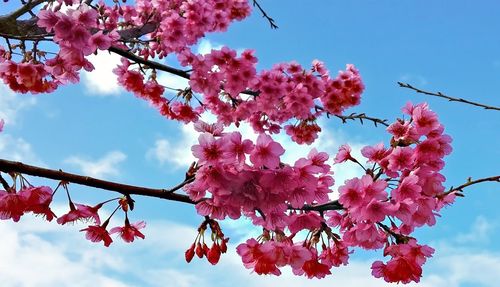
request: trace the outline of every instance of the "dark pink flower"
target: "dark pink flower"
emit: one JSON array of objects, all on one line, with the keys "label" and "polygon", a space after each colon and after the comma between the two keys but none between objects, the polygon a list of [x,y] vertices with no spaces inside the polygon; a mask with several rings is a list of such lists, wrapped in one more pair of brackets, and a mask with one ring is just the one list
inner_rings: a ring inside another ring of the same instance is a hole
[{"label": "dark pink flower", "polygon": [[143,239],[146,237],[138,230],[144,228],[146,225],[144,221],[142,221],[131,224],[126,219],[124,227],[115,227],[110,230],[109,234],[119,233],[121,237],[125,242],[129,243],[134,241],[135,237],[138,237]]},{"label": "dark pink flower", "polygon": [[99,216],[97,212],[102,206],[102,204],[99,204],[93,207],[85,205],[80,204],[76,204],[70,203],[70,211],[66,214],[63,215],[57,219],[57,223],[63,225],[69,222],[73,222],[79,220],[87,220],[94,219],[95,223],[99,225],[100,224],[100,220]]},{"label": "dark pink flower", "polygon": [[51,221],[56,216],[50,208],[50,204],[52,203],[52,194],[53,192],[51,188],[47,186],[42,186],[38,187],[31,187],[24,189],[19,192],[24,203],[26,205],[25,210],[27,212],[32,212],[35,214],[39,214],[45,216],[46,220]]},{"label": "dark pink flower", "polygon": [[93,242],[98,242],[103,241],[105,247],[109,247],[113,240],[111,238],[108,232],[105,227],[106,226],[100,225],[91,225],[93,226],[89,226],[86,228],[79,231],[86,231],[86,239],[87,239]]},{"label": "dark pink flower", "polygon": [[0,219],[11,219],[15,222],[18,222],[25,211],[26,206],[20,194],[13,192],[7,192],[0,189]]}]

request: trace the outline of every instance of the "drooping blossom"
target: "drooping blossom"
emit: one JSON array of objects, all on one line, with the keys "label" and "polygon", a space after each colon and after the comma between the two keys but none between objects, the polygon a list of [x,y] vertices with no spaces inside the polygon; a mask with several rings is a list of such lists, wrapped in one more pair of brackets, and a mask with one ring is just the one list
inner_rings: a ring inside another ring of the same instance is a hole
[{"label": "drooping blossom", "polygon": [[93,220],[98,226],[100,223],[100,219],[98,214],[98,210],[102,207],[102,203],[92,207],[87,205],[79,204],[70,202],[70,211],[67,213],[61,216],[57,219],[57,223],[63,225],[70,222],[74,222],[80,220],[84,221],[89,220]]},{"label": "drooping blossom", "polygon": [[110,228],[109,234],[111,234],[118,233],[123,240],[128,243],[130,243],[134,241],[136,237],[138,237],[143,239],[146,237],[139,230],[145,227],[146,225],[144,221],[140,221],[135,223],[130,224],[127,218],[125,221],[125,225],[121,227],[115,227],[111,229]]},{"label": "drooping blossom", "polygon": [[81,231],[85,231],[86,233],[86,239],[96,243],[102,241],[105,247],[109,247],[110,245],[113,241],[110,236],[110,235],[106,229],[106,225],[91,225],[84,229],[80,230]]}]

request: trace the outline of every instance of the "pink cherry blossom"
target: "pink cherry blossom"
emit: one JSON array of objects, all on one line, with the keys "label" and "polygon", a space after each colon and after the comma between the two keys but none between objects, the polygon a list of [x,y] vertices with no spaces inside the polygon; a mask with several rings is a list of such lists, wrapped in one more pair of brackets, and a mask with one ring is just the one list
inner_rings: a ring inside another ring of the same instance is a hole
[{"label": "pink cherry blossom", "polygon": [[98,226],[100,224],[100,220],[99,216],[97,212],[102,206],[102,204],[99,204],[93,207],[87,205],[79,204],[74,204],[70,203],[70,210],[68,213],[61,216],[57,219],[57,223],[63,225],[70,222],[74,222],[78,220],[89,220],[93,219]]},{"label": "pink cherry blossom", "polygon": [[116,227],[112,228],[109,232],[109,234],[119,233],[120,237],[126,242],[129,243],[134,241],[135,237],[138,237],[143,239],[146,237],[139,230],[145,227],[146,225],[144,221],[140,221],[135,223],[130,224],[127,219],[124,226],[122,227]]},{"label": "pink cherry blossom", "polygon": [[105,226],[99,225],[91,225],[84,229],[80,230],[81,231],[85,231],[86,233],[86,239],[96,243],[102,241],[105,247],[109,247],[113,240],[111,238]]},{"label": "pink cherry blossom", "polygon": [[285,151],[282,146],[278,143],[272,140],[271,136],[264,134],[260,134],[257,139],[254,149],[250,155],[250,159],[253,164],[259,167],[265,166],[265,167],[273,169],[278,167],[280,162],[279,158]]}]

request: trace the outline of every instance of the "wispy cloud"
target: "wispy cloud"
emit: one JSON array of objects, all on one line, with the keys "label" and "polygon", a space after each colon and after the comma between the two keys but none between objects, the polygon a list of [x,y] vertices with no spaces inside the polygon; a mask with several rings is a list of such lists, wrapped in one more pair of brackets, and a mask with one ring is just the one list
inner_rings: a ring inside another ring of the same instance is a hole
[{"label": "wispy cloud", "polygon": [[486,242],[489,240],[491,233],[494,229],[494,224],[490,222],[483,216],[478,216],[475,220],[469,231],[470,232],[459,234],[456,238],[457,243],[473,243],[471,242],[482,243]]},{"label": "wispy cloud", "polygon": [[16,161],[44,166],[45,165],[41,160],[36,154],[33,149],[31,144],[26,141],[22,138],[18,138],[8,134],[2,133],[0,136],[0,158]]},{"label": "wispy cloud", "polygon": [[63,161],[68,164],[73,165],[80,169],[83,174],[93,177],[105,178],[110,177],[115,177],[120,175],[120,171],[118,165],[122,162],[126,160],[127,156],[123,153],[119,151],[111,151],[99,159],[94,160],[78,156],[71,156]]},{"label": "wispy cloud", "polygon": [[[319,281],[295,276],[285,267],[281,276],[260,276],[245,269],[234,249],[238,243],[233,239],[227,254],[223,255],[218,265],[214,267],[204,260],[195,259],[189,264],[185,263],[183,254],[197,234],[195,227],[167,221],[152,221],[144,231],[147,238],[127,245],[120,242],[119,238],[113,237],[115,241],[110,248],[105,248],[99,243],[92,243],[84,239],[84,235],[78,232],[79,226],[62,227],[32,219],[24,218],[20,223],[2,222],[0,229],[2,235],[0,275],[5,286],[92,286],[193,286],[206,287],[210,286],[231,287],[236,282],[243,287],[271,287],[278,286],[299,287],[313,285],[319,287],[335,285],[356,287],[373,286],[395,286],[370,276],[371,260],[357,259],[354,254],[348,266],[333,269],[331,277]],[[439,241],[438,253],[424,265],[424,275],[420,284],[410,284],[405,286],[439,287],[443,286],[458,287],[471,284],[475,286],[496,287],[500,262],[500,254],[494,252],[474,251],[452,245],[444,238]]]},{"label": "wispy cloud", "polygon": [[23,110],[33,106],[36,104],[36,99],[33,95],[29,94],[25,95],[17,94],[11,90],[4,84],[0,82],[0,119],[5,119],[5,129],[9,129],[9,126],[16,123],[18,119],[18,114]]}]

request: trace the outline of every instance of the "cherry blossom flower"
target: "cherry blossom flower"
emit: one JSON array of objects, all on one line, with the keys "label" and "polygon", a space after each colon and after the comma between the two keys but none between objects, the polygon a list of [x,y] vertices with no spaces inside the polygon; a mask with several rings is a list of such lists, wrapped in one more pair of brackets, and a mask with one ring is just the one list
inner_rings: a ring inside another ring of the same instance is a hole
[{"label": "cherry blossom flower", "polygon": [[110,236],[110,235],[106,229],[106,223],[102,225],[91,225],[86,228],[79,231],[86,231],[86,239],[96,243],[102,241],[105,247],[109,247],[109,246],[113,241]]},{"label": "cherry blossom flower", "polygon": [[351,152],[351,148],[349,145],[345,144],[339,147],[339,150],[334,160],[335,163],[340,163],[344,162],[348,160],[353,160],[353,158],[350,153]]},{"label": "cherry blossom flower", "polygon": [[99,216],[97,212],[102,206],[102,204],[99,204],[93,207],[87,205],[79,204],[74,204],[70,201],[70,210],[68,213],[61,216],[57,219],[57,223],[63,225],[67,223],[72,222],[79,220],[84,220],[82,221],[93,219],[98,226],[100,224],[100,220]]},{"label": "cherry blossom flower", "polygon": [[15,222],[18,222],[25,211],[26,206],[20,194],[13,192],[8,192],[0,189],[0,219],[6,220],[7,219],[11,219]]},{"label": "cherry blossom flower", "polygon": [[256,145],[254,149],[250,155],[250,159],[253,164],[259,167],[264,166],[268,168],[273,169],[278,167],[280,162],[279,156],[281,156],[285,151],[282,146],[278,143],[272,140],[271,136],[264,134],[260,134],[257,139]]},{"label": "cherry blossom flower", "polygon": [[122,227],[115,227],[110,230],[109,234],[119,233],[120,236],[125,242],[130,243],[134,241],[136,236],[137,237],[144,239],[146,237],[139,230],[145,227],[146,225],[144,221],[140,221],[132,224],[129,223],[128,219],[125,220],[125,225]]}]

